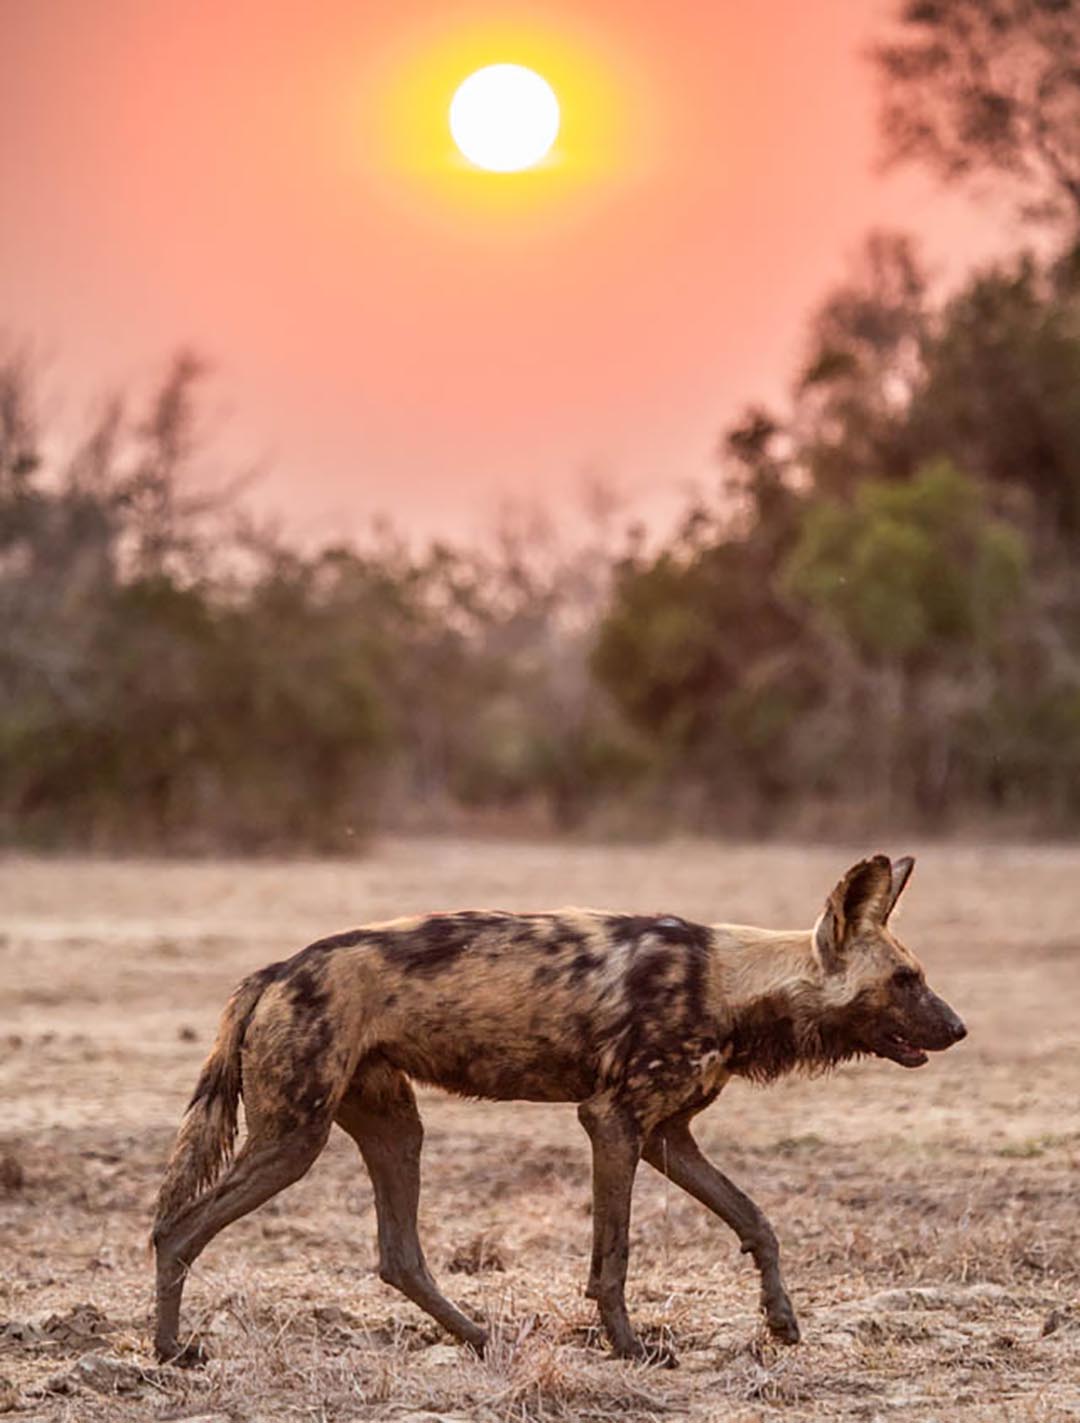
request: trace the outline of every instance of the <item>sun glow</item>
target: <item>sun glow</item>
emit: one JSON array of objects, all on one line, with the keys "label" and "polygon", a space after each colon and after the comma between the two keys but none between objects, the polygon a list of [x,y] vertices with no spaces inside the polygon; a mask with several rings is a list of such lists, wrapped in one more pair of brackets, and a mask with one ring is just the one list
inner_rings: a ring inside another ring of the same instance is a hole
[{"label": "sun glow", "polygon": [[518,64],[504,63],[486,66],[466,78],[454,93],[449,112],[450,131],[461,154],[477,167],[502,174],[533,167],[547,156],[558,134],[560,119],[559,103],[550,84],[535,71]]},{"label": "sun glow", "polygon": [[[426,34],[415,28],[403,36],[398,51],[382,56],[379,77],[363,91],[366,115],[354,120],[354,131],[366,131],[377,139],[376,153],[394,201],[421,202],[430,221],[432,194],[446,201],[443,213],[464,212],[484,223],[497,215],[534,215],[542,206],[550,215],[572,198],[579,214],[642,161],[646,141],[627,99],[642,87],[619,50],[599,48],[589,27],[569,24],[560,33],[506,19],[463,26],[439,19]],[[502,85],[491,82],[501,74],[513,80],[499,98]]]}]

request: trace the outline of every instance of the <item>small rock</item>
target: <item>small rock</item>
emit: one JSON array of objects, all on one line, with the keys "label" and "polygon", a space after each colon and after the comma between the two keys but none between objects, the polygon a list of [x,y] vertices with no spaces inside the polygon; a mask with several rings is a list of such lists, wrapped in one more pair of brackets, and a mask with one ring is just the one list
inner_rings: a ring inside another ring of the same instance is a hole
[{"label": "small rock", "polygon": [[40,1326],[33,1321],[8,1320],[0,1324],[0,1345],[13,1344],[23,1348],[32,1348],[48,1341],[48,1336]]},{"label": "small rock", "polygon": [[75,1385],[84,1385],[99,1393],[109,1395],[138,1392],[150,1381],[144,1370],[116,1356],[97,1354],[87,1354],[77,1362],[68,1377]]},{"label": "small rock", "polygon": [[196,1030],[189,1025],[184,1024],[178,1029],[178,1037],[181,1042],[192,1042],[196,1041],[198,1036]]},{"label": "small rock", "polygon": [[37,1397],[43,1395],[54,1395],[67,1396],[77,1393],[77,1387],[70,1375],[56,1374],[50,1376],[42,1383],[27,1390],[27,1397]]},{"label": "small rock", "polygon": [[40,1324],[40,1331],[53,1342],[76,1347],[89,1345],[93,1348],[93,1342],[116,1330],[117,1326],[91,1301],[76,1304],[63,1314],[53,1313]]}]

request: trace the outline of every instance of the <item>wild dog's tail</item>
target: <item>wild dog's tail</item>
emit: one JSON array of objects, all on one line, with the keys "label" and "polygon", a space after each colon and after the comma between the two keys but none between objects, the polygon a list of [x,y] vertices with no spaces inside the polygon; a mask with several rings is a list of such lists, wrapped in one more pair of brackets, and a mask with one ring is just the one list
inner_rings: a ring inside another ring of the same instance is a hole
[{"label": "wild dog's tail", "polygon": [[242,981],[230,998],[222,1014],[215,1043],[203,1066],[176,1138],[158,1196],[151,1241],[156,1240],[160,1233],[188,1203],[214,1182],[232,1154],[237,1128],[237,1113],[241,1090],[240,1053],[245,1030],[268,980],[257,973]]}]

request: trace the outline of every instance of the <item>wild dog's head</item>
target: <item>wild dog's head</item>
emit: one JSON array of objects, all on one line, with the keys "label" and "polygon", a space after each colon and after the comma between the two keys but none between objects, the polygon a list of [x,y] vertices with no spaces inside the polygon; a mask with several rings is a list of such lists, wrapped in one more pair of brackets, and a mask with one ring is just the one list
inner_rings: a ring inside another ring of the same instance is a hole
[{"label": "wild dog's head", "polygon": [[892,861],[878,854],[853,866],[831,893],[813,932],[813,947],[825,977],[825,1016],[830,1036],[849,1053],[863,1052],[889,1059],[909,1069],[925,1064],[927,1051],[943,1051],[966,1036],[964,1024],[950,1006],[928,988],[921,963],[889,930],[888,920],[915,864],[910,856]]}]

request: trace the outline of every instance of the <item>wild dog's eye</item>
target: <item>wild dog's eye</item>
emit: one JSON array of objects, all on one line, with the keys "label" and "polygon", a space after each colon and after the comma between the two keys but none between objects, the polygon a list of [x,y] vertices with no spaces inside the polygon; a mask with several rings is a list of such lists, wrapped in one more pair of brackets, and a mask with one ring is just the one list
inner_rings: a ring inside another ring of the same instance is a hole
[{"label": "wild dog's eye", "polygon": [[916,986],[920,981],[920,976],[918,972],[908,967],[903,967],[896,970],[891,977],[894,985],[900,988],[910,988]]}]

